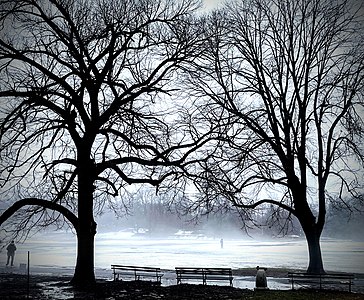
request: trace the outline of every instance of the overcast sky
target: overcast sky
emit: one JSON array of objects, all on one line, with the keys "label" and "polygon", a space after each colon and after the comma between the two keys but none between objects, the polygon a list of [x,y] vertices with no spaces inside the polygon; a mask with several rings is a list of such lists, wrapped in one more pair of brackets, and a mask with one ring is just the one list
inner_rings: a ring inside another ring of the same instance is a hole
[{"label": "overcast sky", "polygon": [[219,3],[223,2],[223,0],[203,0],[204,4],[206,8],[207,9],[211,9],[216,8]]}]

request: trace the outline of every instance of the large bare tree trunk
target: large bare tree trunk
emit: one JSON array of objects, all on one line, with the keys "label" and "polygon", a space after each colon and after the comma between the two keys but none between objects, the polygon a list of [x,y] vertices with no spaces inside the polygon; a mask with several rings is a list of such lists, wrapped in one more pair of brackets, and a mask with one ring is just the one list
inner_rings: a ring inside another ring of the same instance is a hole
[{"label": "large bare tree trunk", "polygon": [[83,159],[81,155],[80,161],[79,184],[78,214],[79,226],[77,229],[77,259],[75,271],[72,283],[76,285],[86,285],[95,283],[94,264],[94,239],[96,232],[96,224],[94,220],[93,213],[94,170],[94,161]]},{"label": "large bare tree trunk", "polygon": [[307,269],[307,273],[316,274],[323,274],[325,273],[323,263],[321,250],[320,243],[320,230],[317,230],[317,226],[313,226],[310,228],[303,228],[306,238],[308,246],[309,260],[309,264]]},{"label": "large bare tree trunk", "polygon": [[306,237],[308,243],[309,257],[309,265],[307,271],[307,273],[323,274],[325,273],[323,265],[322,257],[321,252],[319,237],[312,235],[313,236]]},{"label": "large bare tree trunk", "polygon": [[[301,183],[296,176],[291,176],[291,180],[289,181],[292,193],[295,200],[296,215],[301,225],[306,237],[308,248],[309,260],[309,264],[307,269],[307,273],[323,274],[325,273],[323,265],[320,243],[320,239],[324,223],[325,222],[317,222],[317,219],[312,212],[308,203],[307,196],[307,192],[306,183]],[[324,212],[320,212],[321,216],[319,219],[324,216]]]},{"label": "large bare tree trunk", "polygon": [[74,276],[71,283],[77,285],[86,285],[95,283],[94,266],[94,238],[95,234],[90,231],[90,230],[83,232],[80,231],[77,235],[77,259]]}]

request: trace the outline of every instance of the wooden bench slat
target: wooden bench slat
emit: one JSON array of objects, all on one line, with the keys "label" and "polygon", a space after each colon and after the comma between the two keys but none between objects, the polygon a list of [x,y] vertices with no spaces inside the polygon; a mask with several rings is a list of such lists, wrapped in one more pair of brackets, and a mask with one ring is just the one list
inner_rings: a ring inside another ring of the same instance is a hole
[{"label": "wooden bench slat", "polygon": [[207,284],[207,280],[229,280],[231,287],[233,284],[233,279],[232,272],[231,268],[194,268],[186,267],[188,268],[180,267],[176,267],[177,283],[178,284],[182,282],[182,279],[202,279],[203,285]]},{"label": "wooden bench slat", "polygon": [[321,290],[323,285],[327,285],[344,284],[348,285],[349,292],[351,292],[351,287],[353,284],[354,274],[335,273],[319,274],[314,274],[298,272],[288,272],[288,276],[290,281],[292,285],[292,289],[294,289],[294,283],[301,285],[308,284],[314,285],[318,285]]},{"label": "wooden bench slat", "polygon": [[151,271],[160,270],[160,268],[153,267],[149,267],[133,266],[116,265],[111,265],[112,270],[113,269],[117,269],[132,270],[140,270]]},{"label": "wooden bench slat", "polygon": [[111,269],[113,270],[114,280],[114,281],[118,279],[120,275],[126,275],[124,276],[134,277],[135,280],[140,280],[140,278],[147,277],[156,278],[157,282],[161,282],[161,279],[164,274],[162,274],[160,268],[150,267],[133,266],[115,265],[111,265]]}]

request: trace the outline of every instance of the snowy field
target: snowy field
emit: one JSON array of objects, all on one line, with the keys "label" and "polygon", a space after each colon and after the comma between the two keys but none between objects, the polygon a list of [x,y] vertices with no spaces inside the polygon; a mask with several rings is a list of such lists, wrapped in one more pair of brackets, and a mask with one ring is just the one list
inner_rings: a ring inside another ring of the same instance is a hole
[{"label": "snowy field", "polygon": [[[285,238],[269,240],[247,239],[224,239],[224,248],[220,247],[220,238],[213,239],[202,236],[178,235],[167,238],[149,238],[134,236],[132,232],[112,232],[96,234],[95,260],[96,274],[102,277],[111,278],[110,264],[115,264],[151,266],[172,270],[176,267],[229,267],[233,269],[244,268],[254,268],[258,265],[270,268],[279,267],[294,269],[306,269],[308,260],[307,245],[305,239],[295,238]],[[70,233],[55,232],[34,236],[23,244],[17,244],[18,249],[15,256],[16,266],[27,263],[27,252],[30,251],[30,266],[33,271],[50,269],[61,271],[72,274],[76,256],[76,238]],[[322,239],[321,243],[325,268],[329,271],[340,271],[358,273],[364,273],[364,242],[359,242],[330,239]],[[242,279],[236,278],[234,286],[251,288],[254,284],[254,278],[246,278]],[[0,254],[0,268],[5,266],[6,252],[3,248]],[[165,276],[165,284],[173,284],[171,277]],[[277,287],[282,288],[280,283]]]}]

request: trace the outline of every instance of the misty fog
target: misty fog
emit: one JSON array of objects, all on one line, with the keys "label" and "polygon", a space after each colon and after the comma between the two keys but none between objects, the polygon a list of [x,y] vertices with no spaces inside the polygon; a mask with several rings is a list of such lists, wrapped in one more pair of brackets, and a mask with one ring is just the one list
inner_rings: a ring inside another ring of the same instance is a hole
[{"label": "misty fog", "polygon": [[[98,232],[110,232],[128,230],[133,231],[135,235],[150,237],[167,237],[182,231],[212,238],[247,238],[251,237],[266,238],[278,238],[286,236],[291,236],[305,238],[298,222],[294,218],[288,229],[283,231],[279,225],[267,224],[268,212],[262,214],[255,224],[242,220],[240,215],[235,211],[214,213],[209,215],[196,217],[188,214],[180,215],[175,212],[171,211],[161,203],[136,203],[128,214],[117,217],[113,211],[108,211],[97,217],[96,221],[98,224]],[[364,234],[362,229],[364,226],[364,217],[359,213],[351,213],[345,210],[329,209],[327,215],[327,221],[324,229],[323,236],[329,238],[347,239],[357,241],[364,241]]]}]

